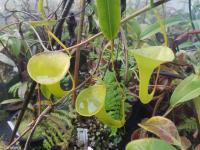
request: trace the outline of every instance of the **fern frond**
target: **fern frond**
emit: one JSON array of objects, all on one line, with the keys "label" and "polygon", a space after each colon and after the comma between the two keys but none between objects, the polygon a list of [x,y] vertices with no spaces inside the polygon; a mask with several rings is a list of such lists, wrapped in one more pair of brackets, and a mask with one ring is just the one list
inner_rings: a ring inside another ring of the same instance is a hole
[{"label": "fern frond", "polygon": [[124,114],[121,113],[123,113],[121,109],[122,109],[125,97],[123,95],[122,91],[119,86],[115,78],[115,76],[114,72],[107,71],[107,72],[104,78],[104,82],[106,86],[107,90],[105,103],[105,107],[108,114],[113,118],[117,120],[121,120]]},{"label": "fern frond", "polygon": [[178,126],[178,130],[183,130],[189,133],[191,133],[195,130],[197,129],[197,123],[195,118],[193,117],[189,118],[185,118],[183,122],[184,123],[182,123]]}]

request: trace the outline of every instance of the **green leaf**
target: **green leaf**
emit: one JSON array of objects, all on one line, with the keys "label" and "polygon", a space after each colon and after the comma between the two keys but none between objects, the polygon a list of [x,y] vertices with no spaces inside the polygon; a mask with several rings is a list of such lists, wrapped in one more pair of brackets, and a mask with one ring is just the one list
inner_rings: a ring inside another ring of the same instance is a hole
[{"label": "green leaf", "polygon": [[170,107],[176,107],[176,106],[188,101],[189,101],[199,96],[200,94],[200,77],[198,75],[194,74],[191,75],[182,81],[176,88],[171,97],[170,102]]},{"label": "green leaf", "polygon": [[160,22],[164,24],[165,26],[166,27],[167,27],[178,24],[184,22],[183,18],[180,17],[180,16],[176,16],[174,17],[170,17],[163,20],[160,20],[160,21],[146,27],[141,34],[140,39],[143,40],[149,38],[158,32],[160,32]]},{"label": "green leaf", "polygon": [[111,40],[116,36],[119,31],[121,18],[120,1],[121,0],[96,0],[96,4],[98,17],[100,27],[102,32],[103,32],[104,36],[110,40]]},{"label": "green leaf", "polygon": [[142,139],[133,141],[129,143],[126,147],[126,150],[176,150],[173,146],[162,140],[153,138],[147,138],[149,139],[145,138],[147,139]]},{"label": "green leaf", "polygon": [[24,101],[20,99],[7,99],[9,100],[4,100],[4,101],[0,103],[2,105],[11,104],[16,103]]},{"label": "green leaf", "polygon": [[12,37],[8,39],[8,46],[11,51],[12,54],[16,56],[18,56],[21,50],[21,46],[22,46],[21,40],[17,39],[19,38]]},{"label": "green leaf", "polygon": [[166,118],[159,116],[155,116],[140,124],[139,125],[139,126],[148,131],[153,133],[162,139],[171,144],[173,144],[181,147],[181,140],[177,129],[174,123],[170,120]]},{"label": "green leaf", "polygon": [[4,54],[2,53],[0,53],[0,61],[6,64],[14,67],[15,66],[16,66],[13,60],[12,60]]},{"label": "green leaf", "polygon": [[128,33],[132,33],[129,35],[135,39],[133,40],[139,40],[140,39],[140,35],[142,31],[141,27],[139,23],[136,19],[133,19],[128,22],[127,23],[127,27]]}]

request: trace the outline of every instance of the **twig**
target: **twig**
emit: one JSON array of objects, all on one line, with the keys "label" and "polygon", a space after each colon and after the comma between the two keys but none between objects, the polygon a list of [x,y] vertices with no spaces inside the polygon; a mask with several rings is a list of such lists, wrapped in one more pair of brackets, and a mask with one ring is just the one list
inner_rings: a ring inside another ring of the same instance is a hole
[{"label": "twig", "polygon": [[0,27],[0,32],[1,32],[7,28],[14,25],[20,24],[20,22],[14,22],[16,23],[12,23],[5,26],[1,28]]},{"label": "twig", "polygon": [[38,19],[39,16],[35,16],[32,14],[28,12],[19,10],[13,10],[9,12],[17,13],[17,12],[25,14],[31,17],[35,20],[39,20]]},{"label": "twig", "polygon": [[[121,24],[123,24],[130,20],[131,19],[153,8],[149,5],[146,6],[139,10],[135,12],[131,15],[121,20]],[[75,45],[68,48],[66,49],[69,51],[76,48],[88,43],[93,40],[100,36],[104,35],[102,34],[104,33],[100,32],[98,33],[84,41],[80,43]],[[154,7],[156,7],[165,3],[171,0],[161,0],[159,1],[155,3],[154,2]],[[59,50],[62,51],[66,51],[63,49]]]},{"label": "twig", "polygon": [[11,144],[5,149],[8,150],[15,144],[28,132],[32,129],[32,125],[35,123],[33,121],[24,132],[11,143]]},{"label": "twig", "polygon": [[37,126],[41,121],[45,115],[51,111],[52,107],[52,105],[51,105],[47,107],[39,116],[36,120],[34,125],[32,129],[31,130],[29,137],[27,139],[24,150],[28,150],[29,148],[30,142],[35,130]]},{"label": "twig", "polygon": [[[82,33],[83,29],[83,25],[84,21],[85,10],[82,9],[84,9],[86,4],[86,0],[82,0],[80,5],[80,9],[83,10],[80,16],[80,19],[78,29],[79,29],[78,32],[77,39],[77,43],[80,43],[81,41]],[[79,66],[80,62],[80,47],[81,46],[77,47],[76,54],[75,64],[74,75],[74,82],[75,88],[76,88],[78,81]],[[75,105],[76,95],[76,90],[74,90],[73,95],[73,105]]]},{"label": "twig", "polygon": [[163,100],[165,94],[163,93],[160,95],[159,96],[154,107],[153,111],[152,116],[155,116],[158,109],[160,105],[162,100]]},{"label": "twig", "polygon": [[13,142],[11,141],[13,141],[15,137],[21,122],[23,118],[25,112],[30,100],[31,100],[32,97],[36,86],[36,82],[34,80],[31,85],[30,90],[27,95],[25,99],[21,110],[16,123],[13,131],[11,137],[9,144]]}]

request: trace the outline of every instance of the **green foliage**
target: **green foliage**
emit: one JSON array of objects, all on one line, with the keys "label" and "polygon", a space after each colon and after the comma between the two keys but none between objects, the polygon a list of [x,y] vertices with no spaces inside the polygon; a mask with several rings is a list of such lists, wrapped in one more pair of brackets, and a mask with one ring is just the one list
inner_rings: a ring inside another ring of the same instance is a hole
[{"label": "green foliage", "polygon": [[19,82],[11,86],[8,92],[13,94],[13,95],[15,98],[18,94],[18,90],[22,84],[23,83]]},{"label": "green foliage", "polygon": [[177,126],[179,127],[177,127],[179,131],[183,131],[184,132],[185,131],[189,133],[193,133],[197,128],[197,123],[195,118],[193,117],[189,117],[191,118],[184,118],[183,123],[182,121],[180,125]]},{"label": "green foliage", "polygon": [[170,120],[164,117],[159,116],[155,116],[153,117],[152,117],[146,121],[141,123],[139,126],[148,131],[153,133],[159,137],[163,140],[164,140],[169,143],[177,146],[181,148],[182,148],[181,138],[180,137],[177,129],[174,123]]},{"label": "green foliage", "polygon": [[68,106],[67,111],[62,109],[56,110],[50,113],[45,121],[43,121],[41,125],[40,125],[42,129],[42,135],[44,138],[43,146],[46,150],[50,150],[53,146],[57,145],[58,146],[65,146],[67,147],[70,141],[72,136],[72,132],[74,128],[74,127],[72,124],[73,119],[76,117],[74,110],[70,107],[72,106]]},{"label": "green foliage", "polygon": [[[159,32],[161,31],[159,30],[161,30],[159,21],[157,22],[148,26],[146,26],[146,29],[145,27],[142,33],[141,31],[140,39],[143,40],[149,38]],[[172,16],[174,17],[170,17],[165,19],[160,20],[160,22],[166,26],[167,27],[181,23],[185,22],[184,21],[184,19],[182,17],[178,16]]]},{"label": "green foliage", "polygon": [[107,38],[110,40],[111,40],[116,36],[119,31],[121,18],[120,1],[121,0],[96,0],[97,13],[98,17],[99,23],[101,30],[106,37]]},{"label": "green foliage", "polygon": [[126,146],[126,150],[176,150],[175,148],[166,142],[162,140],[153,138],[149,138],[147,139],[147,138],[145,139],[135,140],[131,142]]},{"label": "green foliage", "polygon": [[172,95],[170,100],[170,104],[172,108],[184,103],[185,102],[192,100],[192,99],[198,97],[200,95],[199,91],[200,93],[200,78],[199,76],[195,74],[192,74],[189,76],[180,83],[176,88]]},{"label": "green foliage", "polygon": [[15,37],[12,37],[8,39],[8,47],[13,55],[16,56],[18,56],[21,50],[22,46],[22,41],[19,39]]},{"label": "green foliage", "polygon": [[15,65],[14,61],[5,55],[6,54],[0,53],[0,62],[2,62],[6,64],[14,67]]},{"label": "green foliage", "polygon": [[122,90],[119,86],[119,85],[116,81],[115,77],[115,73],[113,72],[107,71],[104,78],[104,81],[106,85],[107,90],[106,95],[105,106],[106,110],[111,117],[117,120],[121,120],[124,114],[122,114],[122,108],[123,102],[125,98],[123,95]]}]

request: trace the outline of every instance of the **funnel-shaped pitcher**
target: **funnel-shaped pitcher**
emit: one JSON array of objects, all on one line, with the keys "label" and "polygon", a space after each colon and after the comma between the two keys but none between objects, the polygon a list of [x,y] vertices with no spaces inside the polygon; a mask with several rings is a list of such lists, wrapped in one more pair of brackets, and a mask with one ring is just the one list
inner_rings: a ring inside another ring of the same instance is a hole
[{"label": "funnel-shaped pitcher", "polygon": [[66,53],[55,51],[51,51],[47,52],[43,52],[35,55],[31,57],[29,61],[27,66],[27,70],[31,78],[38,83],[47,85],[52,84],[53,84],[60,81],[66,74],[70,66],[70,58]]},{"label": "funnel-shaped pitcher", "polygon": [[[76,106],[75,106],[78,113],[83,116],[91,116],[95,115],[99,120],[110,127],[119,128],[123,126],[125,122],[124,115],[122,119],[123,120],[116,120],[111,117],[106,111],[105,106],[106,88],[106,86],[104,85],[95,85],[83,90],[78,96],[76,100]],[[124,107],[123,104],[122,107]],[[123,108],[122,111],[124,110]]]},{"label": "funnel-shaped pitcher", "polygon": [[152,47],[147,47],[139,49],[134,50],[133,53],[134,56],[136,60],[138,66],[139,72],[140,83],[139,84],[139,96],[142,103],[146,104],[150,102],[152,100],[155,90],[152,91],[151,94],[149,94],[148,89],[149,82],[151,77],[151,75],[156,67],[163,63],[173,61],[174,57],[173,51],[169,48],[164,46],[150,46]]}]

